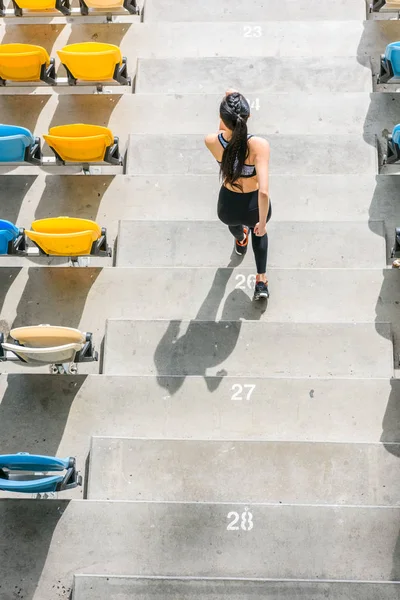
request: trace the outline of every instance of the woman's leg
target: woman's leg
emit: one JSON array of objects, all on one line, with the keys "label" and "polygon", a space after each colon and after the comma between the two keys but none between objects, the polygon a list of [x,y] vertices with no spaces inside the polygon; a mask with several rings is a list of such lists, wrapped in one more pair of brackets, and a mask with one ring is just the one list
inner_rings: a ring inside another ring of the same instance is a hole
[{"label": "woman's leg", "polygon": [[[267,282],[266,274],[266,270],[268,254],[268,236],[267,232],[264,236],[258,236],[254,233],[254,229],[252,226],[251,230],[252,234],[252,245],[256,263],[257,273],[257,281],[262,281]],[[272,213],[272,207],[270,202],[266,223],[270,220]],[[255,213],[253,213],[253,220],[254,222]],[[258,217],[258,210],[257,212],[257,219]]]},{"label": "woman's leg", "polygon": [[234,236],[237,241],[241,242],[245,239],[245,234],[243,225],[230,225],[228,226],[230,233]]}]

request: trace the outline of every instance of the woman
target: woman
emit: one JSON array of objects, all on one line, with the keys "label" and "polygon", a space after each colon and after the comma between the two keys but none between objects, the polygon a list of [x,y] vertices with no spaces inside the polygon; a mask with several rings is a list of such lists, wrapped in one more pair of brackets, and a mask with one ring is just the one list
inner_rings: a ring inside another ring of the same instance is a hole
[{"label": "woman", "polygon": [[268,142],[261,138],[247,134],[247,121],[250,115],[250,106],[244,96],[234,90],[228,90],[220,106],[220,122],[218,134],[207,135],[204,143],[219,163],[222,183],[218,201],[218,218],[228,226],[235,239],[235,252],[244,257],[248,247],[249,229],[252,234],[252,244],[256,262],[257,272],[254,299],[268,298],[269,294],[266,273],[268,246],[268,236],[266,230],[266,224],[271,216],[271,206],[268,187],[268,172],[270,149]]}]

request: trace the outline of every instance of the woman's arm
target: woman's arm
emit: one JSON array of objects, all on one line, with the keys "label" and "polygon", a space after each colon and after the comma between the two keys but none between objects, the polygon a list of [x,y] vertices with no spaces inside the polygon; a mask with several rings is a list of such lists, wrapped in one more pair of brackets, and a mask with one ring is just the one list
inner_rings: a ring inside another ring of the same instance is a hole
[{"label": "woman's arm", "polygon": [[255,226],[254,230],[256,234],[261,236],[266,233],[266,221],[269,209],[269,169],[270,147],[268,141],[261,139],[253,139],[253,146],[255,146],[255,165],[257,174],[259,189],[258,194],[259,216],[259,223]]}]

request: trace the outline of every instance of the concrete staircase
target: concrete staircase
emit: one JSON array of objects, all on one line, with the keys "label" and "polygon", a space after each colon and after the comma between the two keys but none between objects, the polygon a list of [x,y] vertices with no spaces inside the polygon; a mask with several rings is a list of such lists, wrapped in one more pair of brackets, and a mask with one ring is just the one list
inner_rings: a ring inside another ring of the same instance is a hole
[{"label": "concrete staircase", "polygon": [[[54,51],[68,41],[91,39],[119,44],[132,70],[138,58],[134,94],[72,95],[53,93],[14,97],[0,92],[1,117],[43,133],[49,125],[89,120],[109,125],[129,150],[125,176],[17,175],[11,171],[0,177],[1,215],[26,226],[34,218],[68,214],[95,219],[107,227],[116,256],[85,269],[68,269],[62,261],[0,260],[0,330],[41,321],[91,330],[102,352],[101,366],[83,364],[77,377],[56,377],[5,363],[0,378],[0,453],[21,451],[75,456],[85,476],[85,487],[53,499],[11,499],[0,495],[0,600],[105,600],[206,599],[327,600],[397,600],[400,596],[400,382],[394,378],[400,337],[399,272],[386,268],[394,227],[400,223],[399,177],[378,175],[375,138],[399,120],[399,94],[373,94],[370,66],[388,42],[400,39],[400,24],[392,21],[366,21],[363,0],[207,0],[191,3],[180,0],[146,0],[143,23],[0,25],[2,41],[26,41],[29,36]],[[268,305],[251,303],[254,274],[251,250],[242,262],[232,256],[233,240],[216,217],[217,166],[204,149],[203,134],[216,129],[219,98],[229,85],[246,92],[253,107],[251,131],[267,136],[272,146],[269,278],[271,295]]]}]

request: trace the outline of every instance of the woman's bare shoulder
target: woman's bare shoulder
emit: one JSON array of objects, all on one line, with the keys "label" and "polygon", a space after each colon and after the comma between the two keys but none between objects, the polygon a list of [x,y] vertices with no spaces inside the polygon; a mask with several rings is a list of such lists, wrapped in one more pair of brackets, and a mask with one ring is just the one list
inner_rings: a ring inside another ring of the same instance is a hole
[{"label": "woman's bare shoulder", "polygon": [[207,146],[209,146],[214,145],[218,138],[218,133],[212,133],[205,136],[204,141],[206,145]]},{"label": "woman's bare shoulder", "polygon": [[249,144],[255,148],[262,150],[262,149],[269,150],[270,146],[269,142],[265,139],[261,137],[257,136],[252,136],[249,140]]}]

